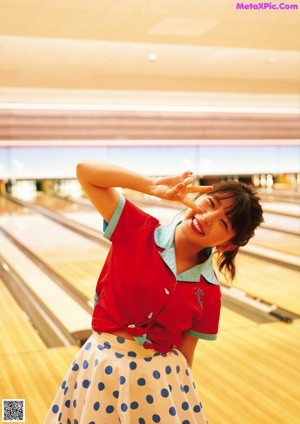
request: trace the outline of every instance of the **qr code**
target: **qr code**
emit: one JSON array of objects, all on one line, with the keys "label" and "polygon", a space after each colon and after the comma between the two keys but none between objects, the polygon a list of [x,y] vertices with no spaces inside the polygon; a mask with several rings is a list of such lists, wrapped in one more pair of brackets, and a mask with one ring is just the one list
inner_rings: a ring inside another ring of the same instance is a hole
[{"label": "qr code", "polygon": [[2,422],[25,422],[25,400],[23,399],[3,399],[2,402]]}]

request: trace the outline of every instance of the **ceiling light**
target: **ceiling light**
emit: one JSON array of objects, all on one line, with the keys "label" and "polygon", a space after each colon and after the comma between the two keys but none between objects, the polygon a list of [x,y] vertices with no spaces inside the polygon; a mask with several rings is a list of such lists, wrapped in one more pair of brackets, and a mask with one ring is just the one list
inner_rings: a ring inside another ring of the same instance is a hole
[{"label": "ceiling light", "polygon": [[148,60],[152,62],[156,61],[157,59],[157,54],[155,53],[149,53],[148,56]]}]

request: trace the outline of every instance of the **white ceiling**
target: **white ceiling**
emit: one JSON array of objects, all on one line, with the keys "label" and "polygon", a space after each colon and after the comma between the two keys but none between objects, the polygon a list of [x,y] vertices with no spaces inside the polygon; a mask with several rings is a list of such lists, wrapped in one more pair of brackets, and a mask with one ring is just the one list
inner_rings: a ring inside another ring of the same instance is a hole
[{"label": "white ceiling", "polygon": [[[299,42],[300,38],[300,10],[236,10],[236,1],[230,0],[0,0],[0,102],[9,98],[8,92],[16,99],[19,93],[36,93],[37,89],[49,94],[51,90],[66,94],[83,90],[89,96],[107,89],[116,94],[120,90],[124,93],[140,92],[155,93],[156,98],[162,98],[167,94],[176,94],[216,93],[220,96],[263,95],[284,99],[293,98],[294,104],[299,92],[300,70]],[[180,96],[176,96],[176,101],[180,104]]]}]

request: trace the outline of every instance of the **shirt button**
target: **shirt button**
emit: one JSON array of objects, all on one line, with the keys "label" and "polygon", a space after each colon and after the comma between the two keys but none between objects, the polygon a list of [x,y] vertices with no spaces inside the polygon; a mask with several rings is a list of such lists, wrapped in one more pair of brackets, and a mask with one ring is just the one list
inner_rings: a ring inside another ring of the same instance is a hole
[{"label": "shirt button", "polygon": [[165,289],[164,289],[166,294],[169,295],[170,292],[169,291],[166,287]]},{"label": "shirt button", "polygon": [[148,315],[148,319],[151,319],[153,315],[153,312],[152,312]]},{"label": "shirt button", "polygon": [[135,328],[135,324],[131,324],[127,326],[129,327],[127,328]]}]

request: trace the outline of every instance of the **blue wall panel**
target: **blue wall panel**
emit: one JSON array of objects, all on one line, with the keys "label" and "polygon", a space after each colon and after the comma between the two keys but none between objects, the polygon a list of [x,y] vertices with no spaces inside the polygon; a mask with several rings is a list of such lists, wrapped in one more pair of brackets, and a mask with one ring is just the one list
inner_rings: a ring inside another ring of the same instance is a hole
[{"label": "blue wall panel", "polygon": [[247,175],[259,173],[293,173],[300,172],[300,151],[299,146],[214,146],[210,147],[206,146],[154,146],[126,147],[101,146],[97,147],[0,147],[0,179],[37,178],[75,178],[76,165],[79,161],[88,159],[109,161],[132,169],[147,174],[157,175],[176,174],[188,169],[201,175]]}]

